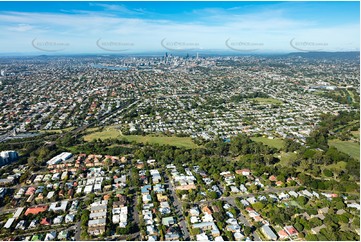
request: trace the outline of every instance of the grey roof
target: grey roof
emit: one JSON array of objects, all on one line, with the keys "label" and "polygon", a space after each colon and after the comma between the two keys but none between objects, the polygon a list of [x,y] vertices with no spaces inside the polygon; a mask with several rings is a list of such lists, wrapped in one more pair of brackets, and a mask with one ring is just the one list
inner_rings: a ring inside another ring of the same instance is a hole
[{"label": "grey roof", "polygon": [[265,234],[265,236],[266,234],[268,238],[272,240],[276,240],[278,237],[271,229],[268,225],[264,225],[263,227],[262,225],[262,229]]},{"label": "grey roof", "polygon": [[102,217],[106,217],[107,213],[106,211],[102,212],[94,213],[91,213],[89,216],[90,219]]},{"label": "grey roof", "polygon": [[100,205],[96,206],[92,206],[90,210],[93,211],[107,210],[107,205]]},{"label": "grey roof", "polygon": [[88,225],[89,226],[95,226],[99,225],[104,224],[106,223],[106,219],[104,218],[100,219],[92,220],[89,220]]}]

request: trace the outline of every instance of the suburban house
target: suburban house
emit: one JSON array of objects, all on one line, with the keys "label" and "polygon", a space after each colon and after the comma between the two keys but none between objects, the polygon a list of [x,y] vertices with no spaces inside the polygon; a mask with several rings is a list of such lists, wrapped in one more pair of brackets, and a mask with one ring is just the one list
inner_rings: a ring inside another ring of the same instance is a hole
[{"label": "suburban house", "polygon": [[270,226],[267,225],[263,225],[261,228],[262,233],[263,233],[268,240],[275,240],[273,241],[277,240],[278,236],[274,233]]}]

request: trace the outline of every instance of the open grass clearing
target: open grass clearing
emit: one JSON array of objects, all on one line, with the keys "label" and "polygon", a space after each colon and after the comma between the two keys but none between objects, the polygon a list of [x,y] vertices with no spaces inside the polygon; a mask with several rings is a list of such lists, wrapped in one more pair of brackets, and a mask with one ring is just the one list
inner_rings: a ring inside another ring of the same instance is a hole
[{"label": "open grass clearing", "polygon": [[[121,132],[113,127],[106,127],[102,130],[96,131],[98,129],[87,129],[86,132],[92,132],[84,136],[84,140],[87,141],[91,141],[95,139],[100,139],[102,140],[110,138],[121,138],[122,136]],[[94,130],[96,132],[93,132]]]},{"label": "open grass clearing", "polygon": [[252,137],[251,139],[256,142],[260,142],[270,147],[271,147],[275,148],[280,149],[284,147],[284,141],[282,139],[278,138],[268,139],[270,138],[264,137]]},{"label": "open grass clearing", "polygon": [[347,163],[343,161],[340,161],[340,162],[333,164],[325,166],[324,168],[331,170],[342,171],[346,169],[346,167]]},{"label": "open grass clearing", "polygon": [[192,148],[196,148],[199,146],[194,143],[190,137],[182,137],[170,136],[172,137],[164,136],[150,136],[132,135],[128,135],[126,136],[122,136],[129,141],[134,141],[140,143],[157,143],[163,145],[170,145],[179,147]]},{"label": "open grass clearing", "polygon": [[273,104],[278,105],[283,104],[283,102],[279,100],[272,98],[261,98],[257,97],[259,98],[253,98],[251,99],[259,103],[260,104]]},{"label": "open grass clearing", "polygon": [[295,159],[296,161],[297,154],[293,152],[280,152],[282,153],[275,157],[279,157],[280,161],[280,162],[276,164],[279,164],[285,167],[291,166],[291,164]]},{"label": "open grass clearing", "polygon": [[338,139],[333,139],[335,140],[329,140],[329,145],[332,146],[333,146],[340,151],[345,153],[358,160],[360,160],[360,146],[358,143],[350,141],[342,141]]},{"label": "open grass clearing", "polygon": [[162,136],[156,136],[148,135],[144,136],[140,135],[124,135],[118,130],[113,127],[107,127],[100,131],[91,133],[84,136],[84,141],[91,141],[95,139],[99,139],[103,140],[108,138],[125,139],[130,142],[134,141],[138,143],[147,143],[164,145],[168,145],[180,147],[191,148],[195,148],[200,147],[194,143],[190,137]]}]

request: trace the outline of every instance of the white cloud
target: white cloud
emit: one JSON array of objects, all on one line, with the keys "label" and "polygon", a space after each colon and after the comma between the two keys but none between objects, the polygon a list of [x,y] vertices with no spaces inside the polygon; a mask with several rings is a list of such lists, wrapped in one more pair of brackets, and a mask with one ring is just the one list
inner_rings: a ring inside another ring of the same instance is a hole
[{"label": "white cloud", "polygon": [[8,30],[12,31],[21,32],[25,32],[33,29],[33,26],[32,26],[28,24],[19,24],[15,26],[8,27]]},{"label": "white cloud", "polygon": [[128,8],[123,5],[119,4],[114,4],[96,3],[89,3],[89,6],[99,7],[103,8],[104,11],[111,12],[122,13],[132,15],[146,14],[147,13],[149,14],[150,12],[145,10],[141,8],[131,9]]},{"label": "white cloud", "polygon": [[[235,13],[227,14],[227,10],[217,9],[204,9],[194,13],[200,16],[212,13],[208,22],[196,17],[194,21],[183,22],[160,19],[127,18],[111,15],[107,12],[81,12],[69,14],[65,13],[37,13],[15,12],[0,12],[0,30],[4,38],[0,39],[0,51],[33,51],[29,44],[34,38],[47,39],[70,43],[68,51],[81,52],[91,52],[100,51],[95,44],[98,39],[110,41],[121,41],[134,44],[132,51],[153,51],[164,50],[160,44],[161,40],[165,38],[170,41],[178,41],[198,43],[202,49],[227,49],[225,42],[228,38],[237,41],[263,43],[262,50],[268,51],[279,50],[289,51],[293,50],[289,43],[293,37],[301,40],[327,42],[329,50],[338,50],[342,48],[348,48],[353,50],[358,47],[359,39],[359,24],[342,25],[322,28],[314,22],[296,20],[284,17],[281,11],[270,10],[252,14],[239,14]],[[133,11],[118,5],[101,4],[101,7],[124,12]]]}]

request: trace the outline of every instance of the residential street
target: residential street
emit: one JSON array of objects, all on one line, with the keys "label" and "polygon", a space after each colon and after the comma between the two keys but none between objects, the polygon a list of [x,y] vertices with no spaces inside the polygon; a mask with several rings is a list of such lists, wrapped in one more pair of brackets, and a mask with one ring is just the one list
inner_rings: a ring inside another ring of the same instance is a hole
[{"label": "residential street", "polygon": [[190,236],[182,211],[182,206],[176,194],[175,195],[175,190],[172,183],[168,177],[165,174],[165,177],[167,177],[168,183],[167,181],[168,186],[172,193],[173,201],[174,201],[173,204],[175,206],[177,215],[178,215],[180,221],[179,222],[183,235],[184,240],[190,240]]}]

